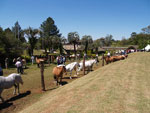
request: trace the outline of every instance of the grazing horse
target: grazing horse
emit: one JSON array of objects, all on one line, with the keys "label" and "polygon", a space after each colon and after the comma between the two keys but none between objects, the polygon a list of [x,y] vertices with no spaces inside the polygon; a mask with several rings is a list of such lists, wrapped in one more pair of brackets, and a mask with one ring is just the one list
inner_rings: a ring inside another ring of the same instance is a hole
[{"label": "grazing horse", "polygon": [[0,97],[3,103],[4,101],[4,100],[1,96],[2,91],[5,89],[11,88],[13,85],[15,87],[14,92],[14,96],[16,94],[16,90],[18,87],[18,95],[20,93],[19,90],[19,83],[23,84],[23,81],[20,74],[14,73],[11,74],[6,77],[2,76],[0,76]]},{"label": "grazing horse", "polygon": [[78,62],[74,62],[72,63],[71,63],[67,65],[66,66],[66,71],[69,72],[70,72],[70,79],[72,79],[72,77],[71,77],[73,69],[76,71],[76,75],[75,76],[79,75],[78,74],[77,69],[75,69],[79,67],[79,63]]},{"label": "grazing horse", "polygon": [[[55,79],[57,83],[55,84],[59,85],[57,84],[61,85],[62,81],[63,73],[67,71],[66,70],[65,65],[60,65],[58,66],[53,68],[53,72],[52,72],[54,77],[54,81]],[[59,79],[60,77],[60,81],[59,83]]]}]

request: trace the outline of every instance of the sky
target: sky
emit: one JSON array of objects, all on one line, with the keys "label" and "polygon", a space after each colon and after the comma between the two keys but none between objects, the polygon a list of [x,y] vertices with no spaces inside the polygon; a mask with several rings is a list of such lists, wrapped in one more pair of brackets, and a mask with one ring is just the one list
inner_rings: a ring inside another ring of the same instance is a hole
[{"label": "sky", "polygon": [[99,38],[104,37],[109,34],[113,35],[114,40],[120,40],[124,37],[129,38],[132,32],[135,32],[140,33],[142,28],[147,27],[150,23],[150,0],[0,0],[0,26],[5,29],[9,27],[10,29],[14,25],[16,21],[18,21],[22,29],[25,29],[29,27],[29,26],[33,28],[39,28],[42,23],[43,22],[49,17],[53,18],[55,22],[55,23],[60,31],[61,34],[67,38],[67,34],[70,32],[75,32],[75,31],[79,33],[80,39],[84,35],[91,35],[94,40]]}]

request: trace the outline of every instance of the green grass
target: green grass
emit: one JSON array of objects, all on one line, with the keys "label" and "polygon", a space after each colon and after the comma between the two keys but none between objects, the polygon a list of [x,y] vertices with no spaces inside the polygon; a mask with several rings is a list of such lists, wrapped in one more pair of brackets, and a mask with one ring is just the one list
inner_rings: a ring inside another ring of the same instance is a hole
[{"label": "green grass", "polygon": [[48,113],[74,113],[78,112],[85,113],[149,113],[150,109],[150,65],[150,53],[134,53],[129,55],[129,58],[124,60],[113,63],[105,66],[92,72],[85,76],[57,89],[52,91],[48,92],[41,97],[38,102],[34,103],[34,104],[23,109],[20,113],[34,113],[32,112],[41,113],[39,112]]}]

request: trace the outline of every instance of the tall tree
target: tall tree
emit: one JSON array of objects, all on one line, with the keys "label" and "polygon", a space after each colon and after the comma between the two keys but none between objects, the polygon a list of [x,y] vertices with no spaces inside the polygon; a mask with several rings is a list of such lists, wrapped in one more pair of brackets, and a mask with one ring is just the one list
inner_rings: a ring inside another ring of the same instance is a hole
[{"label": "tall tree", "polygon": [[144,28],[142,28],[143,33],[148,34],[150,34],[150,25]]},{"label": "tall tree", "polygon": [[47,48],[48,46],[49,50],[54,48],[51,47],[53,47],[52,43],[53,45],[52,40],[52,36],[57,35],[59,37],[62,35],[60,34],[58,29],[56,25],[55,24],[54,20],[50,17],[49,17],[46,19],[47,20],[42,23],[40,28],[42,32],[42,34],[41,34],[44,42],[43,45],[46,53],[47,52]]},{"label": "tall tree", "polygon": [[68,34],[68,42],[74,45],[74,53],[76,57],[76,45],[80,39],[79,34],[76,32],[71,32],[69,33]]},{"label": "tall tree", "polygon": [[106,46],[111,46],[113,38],[112,37],[114,36],[110,35],[107,35],[105,38],[105,42]]},{"label": "tall tree", "polygon": [[22,27],[20,26],[18,21],[17,21],[14,26],[13,28],[12,26],[12,31],[16,39],[17,39],[22,42],[25,42],[26,41],[23,35],[24,35],[23,32],[24,31],[20,28]]},{"label": "tall tree", "polygon": [[86,55],[87,53],[87,51],[90,45],[92,45],[93,41],[92,37],[89,35],[84,35],[81,40],[82,44],[85,46],[85,50],[84,48]]},{"label": "tall tree", "polygon": [[38,35],[39,31],[38,29],[32,29],[30,26],[29,28],[24,30],[25,35],[24,33],[24,35],[27,39],[28,37],[28,42],[30,46],[28,48],[30,52],[29,51],[30,55],[33,55],[33,52],[35,51],[33,51],[35,47],[38,40],[39,34]]}]

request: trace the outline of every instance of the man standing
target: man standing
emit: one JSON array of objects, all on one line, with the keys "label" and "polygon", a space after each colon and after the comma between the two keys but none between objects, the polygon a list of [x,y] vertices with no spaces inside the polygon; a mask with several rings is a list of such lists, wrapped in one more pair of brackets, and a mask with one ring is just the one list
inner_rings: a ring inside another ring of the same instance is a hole
[{"label": "man standing", "polygon": [[32,62],[32,66],[34,63],[34,56],[31,57]]},{"label": "man standing", "polygon": [[6,58],[5,61],[5,68],[8,69],[8,58]]},{"label": "man standing", "polygon": [[16,63],[15,64],[17,68],[17,72],[20,73],[21,73],[22,69],[21,70],[22,66],[20,59],[18,58]]}]

